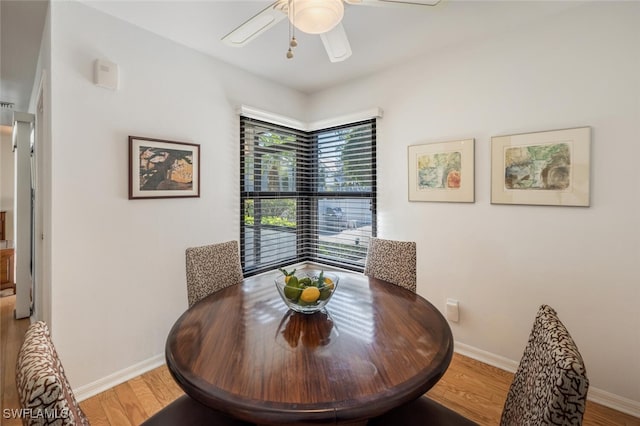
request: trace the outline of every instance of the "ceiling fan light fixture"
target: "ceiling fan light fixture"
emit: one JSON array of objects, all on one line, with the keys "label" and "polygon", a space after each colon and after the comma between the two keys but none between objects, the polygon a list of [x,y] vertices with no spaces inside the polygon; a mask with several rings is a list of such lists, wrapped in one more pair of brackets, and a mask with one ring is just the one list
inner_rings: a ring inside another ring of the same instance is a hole
[{"label": "ceiling fan light fixture", "polygon": [[344,6],[342,0],[292,0],[292,6],[290,9],[289,18],[296,28],[306,33],[313,34],[320,34],[331,30],[342,20],[344,13]]}]

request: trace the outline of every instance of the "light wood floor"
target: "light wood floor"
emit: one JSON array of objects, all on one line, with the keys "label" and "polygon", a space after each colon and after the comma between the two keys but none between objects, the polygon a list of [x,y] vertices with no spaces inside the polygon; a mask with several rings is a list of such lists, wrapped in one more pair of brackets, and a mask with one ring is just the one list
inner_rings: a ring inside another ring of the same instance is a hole
[{"label": "light wood floor", "polygon": [[[25,332],[29,324],[29,319],[15,320],[14,316],[15,296],[9,296],[0,298],[0,365],[1,369],[0,374],[0,401],[2,409],[9,408],[19,408],[19,403],[15,383],[15,369],[17,354],[22,343]],[[5,425],[21,425],[21,421],[4,419],[3,410],[0,410],[0,424]]]},{"label": "light wood floor", "polygon": [[[512,374],[463,356],[455,354],[451,364],[445,375],[428,394],[432,398],[466,416],[482,425],[498,425],[502,409],[512,378]],[[178,397],[183,393],[171,377],[166,366],[162,366],[86,400],[80,404],[93,426],[136,426]],[[16,355],[28,324],[27,320],[14,321],[13,316],[14,296],[0,298],[2,313],[0,320],[2,348],[0,363],[2,367],[1,392],[2,409],[19,407],[14,384]],[[640,426],[640,419],[616,411],[588,401],[583,425],[588,426]],[[21,425],[18,420],[0,418],[1,425]]]}]

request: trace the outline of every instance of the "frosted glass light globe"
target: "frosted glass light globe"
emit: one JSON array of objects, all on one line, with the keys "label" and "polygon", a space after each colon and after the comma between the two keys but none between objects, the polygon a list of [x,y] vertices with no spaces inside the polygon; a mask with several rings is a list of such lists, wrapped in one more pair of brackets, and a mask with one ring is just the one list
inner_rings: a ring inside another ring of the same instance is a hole
[{"label": "frosted glass light globe", "polygon": [[313,34],[320,34],[331,30],[342,20],[344,13],[344,6],[342,0],[293,0],[289,12],[289,18],[296,28],[306,33]]}]

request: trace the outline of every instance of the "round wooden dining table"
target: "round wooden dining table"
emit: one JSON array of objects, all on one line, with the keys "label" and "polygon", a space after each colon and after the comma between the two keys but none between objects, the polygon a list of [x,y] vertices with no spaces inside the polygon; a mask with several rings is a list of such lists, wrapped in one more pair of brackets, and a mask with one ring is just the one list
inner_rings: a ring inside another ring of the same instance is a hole
[{"label": "round wooden dining table", "polygon": [[241,284],[233,285],[206,297],[186,311],[172,327],[166,343],[166,361],[171,374],[186,393],[203,404],[237,419],[264,425],[297,424],[365,424],[368,420],[420,397],[436,383],[448,368],[453,352],[453,339],[450,327],[440,312],[424,298],[399,286],[356,273],[338,272],[340,280],[333,296],[323,311],[312,314],[298,313],[288,310],[275,288],[275,273],[245,278]]}]

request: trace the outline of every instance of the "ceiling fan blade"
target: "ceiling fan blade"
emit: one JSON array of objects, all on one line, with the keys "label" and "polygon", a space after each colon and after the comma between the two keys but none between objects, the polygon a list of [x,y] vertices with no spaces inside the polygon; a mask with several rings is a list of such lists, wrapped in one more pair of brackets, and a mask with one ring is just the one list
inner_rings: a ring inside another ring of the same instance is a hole
[{"label": "ceiling fan blade", "polygon": [[227,44],[236,47],[241,47],[247,44],[264,32],[272,27],[283,19],[287,17],[286,12],[282,10],[283,1],[278,0],[224,36],[221,40]]},{"label": "ceiling fan blade", "polygon": [[435,6],[442,2],[442,0],[343,0],[347,3],[353,5],[378,6]]},{"label": "ceiling fan blade", "polygon": [[350,57],[352,53],[349,41],[343,26],[342,23],[338,23],[333,29],[325,33],[320,34],[320,36],[331,62],[340,62],[345,60]]}]

